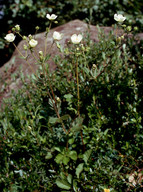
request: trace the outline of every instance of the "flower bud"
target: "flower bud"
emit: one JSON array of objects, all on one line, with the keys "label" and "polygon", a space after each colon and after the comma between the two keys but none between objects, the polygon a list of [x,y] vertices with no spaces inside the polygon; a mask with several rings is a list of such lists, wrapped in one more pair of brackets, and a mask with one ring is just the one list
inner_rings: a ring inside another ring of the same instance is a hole
[{"label": "flower bud", "polygon": [[59,104],[61,101],[59,97],[56,98],[56,99]]},{"label": "flower bud", "polygon": [[138,27],[137,26],[133,28],[135,29],[133,30],[138,31]]},{"label": "flower bud", "polygon": [[83,44],[81,44],[81,48],[84,52],[85,50],[85,48]]},{"label": "flower bud", "polygon": [[96,64],[93,64],[92,67],[94,69],[96,69],[97,65],[96,67]]},{"label": "flower bud", "polygon": [[131,25],[130,27],[129,25],[127,28],[127,31],[129,31],[129,33],[132,29]]},{"label": "flower bud", "polygon": [[27,37],[25,36],[23,36],[23,40],[27,40]]},{"label": "flower bud", "polygon": [[123,36],[122,34],[121,39],[124,39],[124,35]]},{"label": "flower bud", "polygon": [[39,51],[39,56],[43,56],[43,51]]},{"label": "flower bud", "polygon": [[43,55],[43,51],[39,51],[39,57],[41,62],[42,62],[44,58]]},{"label": "flower bud", "polygon": [[33,39],[32,35],[30,35],[32,34],[28,35],[28,37],[31,41]]},{"label": "flower bud", "polygon": [[35,29],[38,30],[39,30],[39,26],[36,26]]},{"label": "flower bud", "polygon": [[15,32],[15,28],[12,28],[12,31]]},{"label": "flower bud", "polygon": [[16,25],[15,28],[15,29],[17,32],[20,31],[20,25]]},{"label": "flower bud", "polygon": [[121,37],[118,37],[117,40],[117,42],[121,42]]},{"label": "flower bud", "polygon": [[29,48],[25,45],[23,45],[24,50],[27,50]]}]

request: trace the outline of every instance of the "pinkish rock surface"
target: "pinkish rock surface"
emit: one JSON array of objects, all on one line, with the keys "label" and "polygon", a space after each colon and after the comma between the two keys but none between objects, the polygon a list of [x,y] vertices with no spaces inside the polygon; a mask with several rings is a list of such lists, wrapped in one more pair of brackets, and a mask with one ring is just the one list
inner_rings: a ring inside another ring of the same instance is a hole
[{"label": "pinkish rock surface", "polygon": [[[0,88],[1,92],[0,93],[0,102],[1,104],[3,98],[5,98],[9,96],[11,92],[11,90],[17,90],[21,88],[22,84],[20,78],[20,73],[22,72],[24,76],[30,75],[35,72],[40,67],[36,64],[36,60],[30,55],[28,58],[28,62],[30,63],[30,66],[29,66],[25,60],[21,58],[20,59],[20,55],[16,49],[11,58],[4,66],[0,68]],[[51,54],[51,58],[53,57],[59,54],[59,51],[55,44],[50,48],[53,42],[53,40],[52,36],[54,31],[59,31],[57,32],[63,33],[63,37],[60,43],[63,48],[69,40],[70,42],[70,39],[71,35],[76,33],[77,34],[83,33],[84,34],[88,31],[90,34],[91,39],[96,42],[98,42],[98,30],[96,26],[90,25],[89,29],[87,24],[79,20],[75,20],[55,28],[50,31],[48,35],[47,45],[47,49],[50,49],[49,52]],[[36,40],[38,40],[38,44],[35,48],[37,52],[42,51],[44,51],[45,32],[36,35]],[[23,46],[25,42],[23,39],[18,45],[18,48],[24,55],[25,53]],[[51,59],[48,61],[50,70],[54,70],[55,66],[54,62]],[[109,32],[113,29],[110,27],[100,27],[104,30],[105,34],[109,34]],[[12,77],[13,76],[14,76],[15,74],[15,82]],[[120,35],[121,31],[117,33]],[[33,72],[30,67],[34,68],[33,69]]]}]

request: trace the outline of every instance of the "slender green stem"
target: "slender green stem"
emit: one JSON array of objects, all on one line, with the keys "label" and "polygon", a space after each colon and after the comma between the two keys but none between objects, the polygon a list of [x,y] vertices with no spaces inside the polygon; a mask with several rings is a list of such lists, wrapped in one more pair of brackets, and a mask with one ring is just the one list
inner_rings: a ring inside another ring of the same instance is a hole
[{"label": "slender green stem", "polygon": [[76,74],[77,88],[77,101],[78,99],[77,104],[77,108],[78,116],[80,116],[80,97],[79,88],[79,84],[78,71],[78,60],[77,58],[76,67]]},{"label": "slender green stem", "polygon": [[24,56],[19,50],[15,44],[14,42],[13,44],[14,46],[18,52],[26,61],[33,73],[35,74],[35,72],[28,61],[26,59]]},{"label": "slender green stem", "polygon": [[[44,55],[46,56],[47,45],[48,35],[48,31],[46,34],[45,47]],[[52,21],[49,26],[49,30],[48,28],[49,32],[52,24]]]},{"label": "slender green stem", "polygon": [[18,32],[17,33],[23,40],[23,36]]},{"label": "slender green stem", "polygon": [[[57,104],[53,102],[53,99],[49,91],[48,90],[48,94],[50,98],[52,103],[57,116],[59,119],[61,118],[57,109],[56,105],[54,104]],[[68,134],[68,133],[65,128],[63,121],[61,124],[62,124],[62,127],[66,135]],[[55,101],[55,98],[54,99]]]},{"label": "slender green stem", "polygon": [[[78,98],[77,104],[77,108],[78,116],[80,116],[80,96],[79,87],[79,83],[78,70],[78,59],[77,57],[76,66],[76,74],[77,88],[77,100]],[[85,147],[84,143],[83,138],[82,130],[80,130],[81,137],[83,148],[83,153],[85,151]]]},{"label": "slender green stem", "polygon": [[32,51],[31,53],[32,55],[35,60],[39,63],[38,57],[37,59],[36,57],[33,53]]},{"label": "slender green stem", "polygon": [[[54,93],[52,86],[50,82],[50,78],[49,77],[46,68],[45,70],[45,66],[43,62],[42,63],[43,74],[45,75],[44,70],[46,73],[45,79],[47,77],[49,82],[49,86],[52,93],[52,97],[49,91],[48,89],[48,94],[50,98],[54,108],[56,114],[58,118],[61,118],[56,105],[57,102],[56,101]],[[61,124],[62,124],[62,127],[66,135],[68,134],[68,133],[65,128],[63,121]]]}]

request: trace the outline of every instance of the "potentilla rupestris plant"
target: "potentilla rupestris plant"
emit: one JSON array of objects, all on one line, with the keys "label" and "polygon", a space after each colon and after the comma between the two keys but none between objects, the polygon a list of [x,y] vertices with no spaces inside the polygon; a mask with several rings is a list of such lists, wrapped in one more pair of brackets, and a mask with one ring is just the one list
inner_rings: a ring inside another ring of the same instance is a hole
[{"label": "potentilla rupestris plant", "polygon": [[[127,174],[130,169],[134,169],[131,164],[137,156],[142,150],[142,142],[140,145],[138,135],[141,131],[141,112],[138,113],[140,100],[138,88],[139,84],[135,77],[137,72],[135,67],[132,67],[136,61],[136,57],[132,58],[127,44],[118,41],[111,35],[106,38],[102,33],[99,43],[96,44],[85,38],[80,34],[73,34],[69,40],[71,43],[65,48],[60,46],[61,34],[55,31],[53,34],[53,41],[62,53],[63,57],[57,56],[54,60],[57,66],[55,71],[49,72],[48,67],[48,54],[51,47],[35,52],[39,45],[34,35],[22,36],[18,30],[14,29],[13,36],[20,35],[25,40],[24,49],[27,54],[23,54],[19,51],[22,57],[28,61],[28,57],[29,51],[35,59],[36,63],[39,63],[40,68],[30,83],[26,85],[27,90],[20,92],[18,96],[11,100],[10,104],[4,113],[3,118],[0,122],[0,133],[4,134],[3,142],[6,146],[6,150],[3,152],[4,162],[4,170],[0,176],[4,179],[3,186],[7,189],[3,192],[13,189],[35,191],[57,191],[65,190],[71,192],[83,191],[87,192],[92,191],[103,191],[108,192],[117,191],[131,188],[132,183],[128,179]],[[49,18],[49,26],[46,31],[45,38],[47,39],[51,24],[53,21]],[[134,165],[139,164],[137,160]]]}]

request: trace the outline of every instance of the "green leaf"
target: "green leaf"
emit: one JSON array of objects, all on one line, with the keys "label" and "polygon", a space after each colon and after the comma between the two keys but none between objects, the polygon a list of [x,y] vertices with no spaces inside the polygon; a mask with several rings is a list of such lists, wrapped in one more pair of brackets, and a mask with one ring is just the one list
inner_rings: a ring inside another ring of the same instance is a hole
[{"label": "green leaf", "polygon": [[63,160],[64,165],[67,165],[70,160],[70,158],[66,156],[64,156],[62,162]]},{"label": "green leaf", "polygon": [[76,161],[77,159],[77,152],[75,151],[70,151],[69,156],[71,159]]},{"label": "green leaf", "polygon": [[71,130],[73,132],[81,131],[79,130],[83,127],[80,125],[76,125],[72,127]]},{"label": "green leaf", "polygon": [[61,152],[61,151],[60,147],[54,147],[55,150]]},{"label": "green leaf", "polygon": [[86,74],[89,75],[90,74],[90,70],[88,68],[84,67],[83,69]]},{"label": "green leaf", "polygon": [[72,132],[76,132],[80,130],[82,128],[83,118],[81,117],[77,117],[75,121],[73,123],[73,127],[71,129]]},{"label": "green leaf", "polygon": [[52,124],[59,123],[60,121],[60,119],[55,117],[49,117],[49,123]]},{"label": "green leaf", "polygon": [[105,61],[106,57],[105,52],[102,52],[102,57]]},{"label": "green leaf", "polygon": [[54,156],[50,153],[52,152],[48,152],[45,158],[46,159],[50,159]]},{"label": "green leaf", "polygon": [[68,114],[63,116],[59,119],[62,120],[68,120],[70,116]]},{"label": "green leaf", "polygon": [[83,159],[85,162],[86,164],[91,154],[92,150],[91,148],[90,150],[86,151],[83,155]]},{"label": "green leaf", "polygon": [[69,94],[65,94],[64,97],[65,98],[67,102],[71,102],[72,100],[73,95]]},{"label": "green leaf", "polygon": [[49,123],[51,124],[60,123],[64,120],[70,119],[69,118],[70,116],[68,114],[61,117],[62,118],[53,117],[49,117]]},{"label": "green leaf", "polygon": [[67,178],[68,181],[71,185],[72,181],[72,175],[70,173]]},{"label": "green leaf", "polygon": [[57,186],[62,189],[67,189],[68,191],[71,187],[71,186],[66,180],[62,180],[58,178],[56,181]]},{"label": "green leaf", "polygon": [[13,184],[11,187],[11,192],[17,192],[18,190],[18,189],[17,185]]},{"label": "green leaf", "polygon": [[72,139],[69,139],[68,143],[71,144],[75,143],[74,142],[74,138],[70,138]]},{"label": "green leaf", "polygon": [[56,163],[58,164],[62,162],[64,156],[62,154],[58,154],[55,159]]},{"label": "green leaf", "polygon": [[78,165],[76,169],[76,173],[78,179],[80,174],[83,170],[83,167],[84,163],[82,163]]}]

